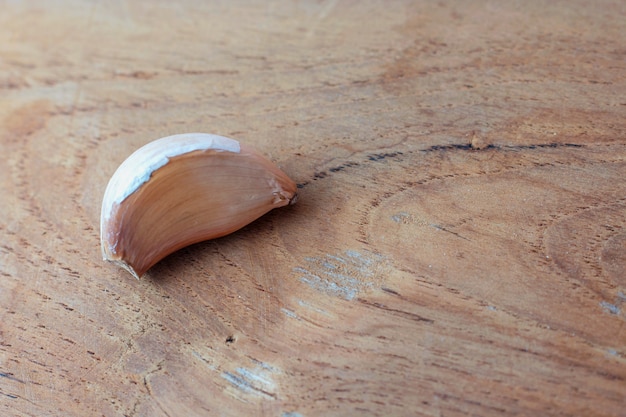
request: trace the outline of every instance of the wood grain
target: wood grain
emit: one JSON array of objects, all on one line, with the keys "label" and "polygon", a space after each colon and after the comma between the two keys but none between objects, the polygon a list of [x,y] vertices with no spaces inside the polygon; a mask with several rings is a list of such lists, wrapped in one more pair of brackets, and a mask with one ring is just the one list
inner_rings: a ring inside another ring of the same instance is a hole
[{"label": "wood grain", "polygon": [[[362,415],[546,415],[625,416],[626,374],[626,9],[622,1],[478,1],[462,2],[384,1],[220,2],[65,2],[1,2],[0,14],[0,414],[10,416],[156,416],[253,415],[291,417]],[[155,138],[197,130],[241,139],[261,150],[299,183],[299,203],[273,212],[231,236],[185,248],[158,264],[140,281],[99,258],[99,206],[109,177],[130,152]]]}]

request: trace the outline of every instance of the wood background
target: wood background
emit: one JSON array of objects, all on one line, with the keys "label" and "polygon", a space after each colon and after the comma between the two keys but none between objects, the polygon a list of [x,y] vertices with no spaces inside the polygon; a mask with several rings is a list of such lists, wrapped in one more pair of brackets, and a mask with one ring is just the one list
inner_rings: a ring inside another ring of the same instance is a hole
[{"label": "wood background", "polygon": [[[626,3],[622,1],[346,1],[128,1],[68,1],[0,1],[0,413],[4,416],[225,416],[248,415],[291,417],[362,415],[529,415],[626,416]],[[218,133],[250,143],[268,155],[300,185],[299,204],[275,211],[229,237],[192,246],[165,259],[140,281],[100,259],[99,210],[106,183],[119,164],[136,148],[158,137],[192,131]]]}]

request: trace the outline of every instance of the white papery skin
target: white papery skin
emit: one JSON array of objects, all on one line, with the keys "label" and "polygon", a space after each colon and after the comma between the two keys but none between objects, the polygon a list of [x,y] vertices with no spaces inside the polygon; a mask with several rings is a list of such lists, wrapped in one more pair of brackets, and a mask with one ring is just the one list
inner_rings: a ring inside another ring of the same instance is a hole
[{"label": "white papery skin", "polygon": [[170,158],[182,155],[197,150],[211,150],[239,153],[241,148],[238,141],[226,137],[205,133],[186,133],[165,137],[148,143],[129,156],[119,167],[108,183],[103,200],[101,218],[107,220],[110,216],[110,210],[115,204],[119,204],[135,191],[144,183],[148,181],[155,170],[167,164]]},{"label": "white papery skin", "polygon": [[199,133],[170,136],[151,142],[138,150],[122,163],[109,182],[104,196],[101,215],[101,238],[103,258],[116,263],[138,277],[165,256],[187,245],[226,235],[244,226],[274,208],[294,203],[296,198],[296,185],[281,170],[252,148],[241,145],[238,141],[221,136]]}]

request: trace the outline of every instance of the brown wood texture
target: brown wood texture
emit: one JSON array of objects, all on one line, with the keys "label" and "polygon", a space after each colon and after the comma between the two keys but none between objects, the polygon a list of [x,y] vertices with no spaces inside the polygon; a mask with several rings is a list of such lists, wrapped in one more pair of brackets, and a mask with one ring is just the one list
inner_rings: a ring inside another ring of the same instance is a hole
[{"label": "brown wood texture", "polygon": [[[381,1],[67,2],[0,2],[0,414],[4,416],[224,416],[253,415],[291,417],[360,415],[437,416],[492,415],[626,416],[626,4],[622,1]],[[298,204],[271,213],[231,236],[185,248],[156,265],[142,281],[101,260],[99,241],[100,204],[108,179],[126,156],[145,143],[166,135],[196,131],[223,134],[256,146],[300,184]]]}]

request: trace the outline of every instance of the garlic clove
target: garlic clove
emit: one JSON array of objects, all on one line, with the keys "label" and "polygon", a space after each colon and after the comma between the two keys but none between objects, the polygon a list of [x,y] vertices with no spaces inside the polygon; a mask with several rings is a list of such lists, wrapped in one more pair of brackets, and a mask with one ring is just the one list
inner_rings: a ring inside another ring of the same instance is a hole
[{"label": "garlic clove", "polygon": [[137,150],[121,164],[110,180],[104,195],[101,216],[101,244],[104,259],[118,264],[138,278],[164,257],[188,245],[227,235],[241,228],[275,208],[296,203],[296,184],[282,171],[254,149],[230,138],[200,133],[192,133],[170,136],[154,141]]}]

